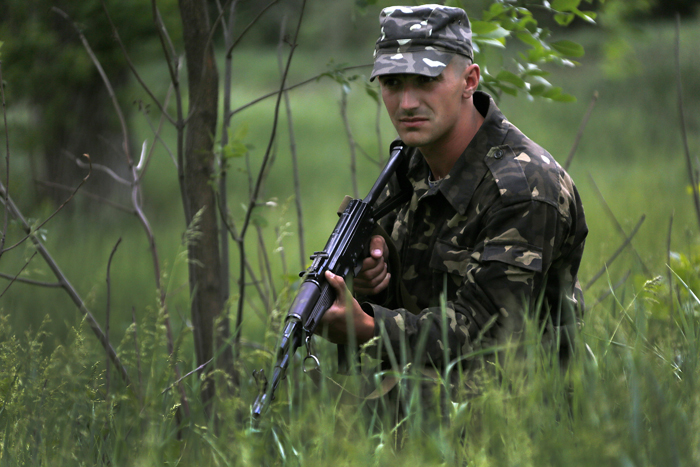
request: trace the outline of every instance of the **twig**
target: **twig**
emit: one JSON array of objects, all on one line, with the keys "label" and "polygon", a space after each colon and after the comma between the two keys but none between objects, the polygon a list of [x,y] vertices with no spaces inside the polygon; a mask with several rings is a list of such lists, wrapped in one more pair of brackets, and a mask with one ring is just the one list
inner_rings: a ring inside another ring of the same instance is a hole
[{"label": "twig", "polygon": [[96,67],[111,98],[115,110],[117,114],[122,128],[123,144],[123,149],[130,167],[132,163],[128,141],[128,136],[126,120],[122,112],[115,93],[110,81],[86,38],[76,23],[74,23],[68,15],[62,10],[56,7],[52,7],[52,11],[57,13],[72,24],[89,56]]},{"label": "twig", "polygon": [[[606,212],[613,222],[618,232],[622,235],[623,239],[627,239],[628,237],[626,233],[617,219],[615,215],[605,199],[592,176],[589,171],[588,175],[591,182]],[[650,278],[652,275],[650,271],[645,264],[639,253],[633,245],[630,245],[639,262],[645,275]]]},{"label": "twig", "polygon": [[[295,137],[291,107],[288,92],[284,91],[283,93],[287,118],[290,143],[290,151],[292,162],[293,175],[295,199],[295,205],[297,217],[300,266],[300,270],[304,269],[306,261],[305,244],[304,227],[300,180]],[[282,74],[283,71],[282,48],[285,33],[286,19],[282,21],[278,51],[278,66]]]},{"label": "twig", "polygon": [[384,165],[384,156],[385,150],[383,146],[382,140],[381,127],[381,118],[383,107],[381,100],[377,99],[377,110],[375,124],[375,131],[377,136],[378,150],[378,165],[382,168]]},{"label": "twig", "polygon": [[[79,194],[90,198],[105,204],[111,207],[129,214],[135,215],[137,213],[132,209],[114,202],[108,199],[83,190]],[[64,191],[73,191],[75,188],[61,184],[53,182],[38,180],[34,180],[34,182],[42,186],[60,189]]]},{"label": "twig", "polygon": [[582,137],[583,133],[594,108],[596,103],[599,96],[598,91],[594,91],[594,93],[586,113],[580,125],[572,147],[566,161],[564,165],[564,169],[568,170],[575,154],[578,146]]},{"label": "twig", "polygon": [[633,237],[634,237],[641,226],[645,219],[645,215],[642,215],[640,219],[630,235],[626,239],[609,259],[604,264],[603,268],[587,283],[583,289],[584,293],[587,290],[602,276],[609,266],[609,265],[613,263],[617,257],[630,243]]},{"label": "twig", "polygon": [[667,249],[666,264],[668,265],[667,270],[667,278],[669,287],[670,311],[670,316],[673,316],[674,312],[673,287],[673,278],[672,273],[670,269],[671,261],[671,239],[672,229],[674,218],[674,212],[673,209],[670,217],[667,238]]},{"label": "twig", "polygon": [[[325,75],[327,72],[323,72],[301,82],[266,94],[230,112],[231,116],[256,104],[261,101],[278,94],[281,92],[285,92],[310,83],[317,80]],[[367,68],[372,66],[372,64],[365,64],[361,65],[357,65],[345,67],[338,70],[339,71],[347,71],[360,68]]]},{"label": "twig", "polygon": [[603,301],[616,290],[626,282],[631,274],[631,270],[628,270],[621,280],[611,287],[607,289],[605,293],[601,295],[595,303],[591,306],[586,308],[586,313],[587,313],[598,305]]},{"label": "twig", "polygon": [[[33,229],[29,229],[24,237],[19,241],[1,252],[2,253],[12,250],[26,241],[34,232],[39,230],[66,206],[73,198],[78,191],[91,175],[91,166],[89,166],[89,172],[82,180],[65,201],[48,217],[40,224]],[[0,189],[4,190],[5,198],[5,206],[7,206],[10,201],[9,194],[4,186],[0,186]],[[88,154],[83,154],[88,160],[90,163],[90,158]]]},{"label": "twig", "polygon": [[106,166],[99,164],[86,164],[76,157],[72,157],[77,166],[84,169],[91,166],[93,170],[102,172],[106,174],[115,181],[123,185],[129,186],[133,183],[125,179],[116,174],[113,170]]},{"label": "twig", "polygon": [[280,0],[273,0],[259,12],[258,16],[251,21],[244,29],[236,40],[232,44],[227,47],[226,56],[228,59],[231,55],[233,50],[246,34],[252,27],[262,16],[269,8]]},{"label": "twig", "polygon": [[283,91],[285,87],[286,80],[294,53],[305,10],[306,0],[303,0],[297,26],[285,69],[281,80],[280,89],[277,94],[277,99],[274,112],[274,117],[271,134],[266,152],[262,162],[257,181],[251,197],[241,231],[240,240],[238,243],[240,255],[239,295],[236,326],[233,343],[234,348],[238,349],[241,335],[243,312],[243,308],[245,301],[245,251],[244,244],[245,234],[249,226],[253,210],[257,202],[258,193],[262,184],[265,171],[275,139],[279,115],[279,109]]},{"label": "twig", "polygon": [[137,71],[121,39],[117,29],[113,22],[110,14],[107,8],[106,2],[102,0],[102,5],[111,28],[115,39],[119,45],[130,69],[136,79],[144,90],[150,97],[155,104],[159,107],[162,116],[166,118],[171,124],[175,125],[175,121],[167,112],[167,98],[165,104],[161,104],[150,89],[143,80]]},{"label": "twig", "polygon": [[684,149],[689,179],[692,190],[695,209],[698,222],[700,225],[700,196],[698,182],[694,174],[693,166],[688,143],[684,111],[681,73],[680,64],[680,15],[676,14],[675,58],[677,96],[678,100],[679,122]]},{"label": "twig", "polygon": [[37,252],[35,251],[31,256],[25,263],[17,274],[13,277],[11,277],[11,281],[10,282],[6,287],[0,294],[0,299],[6,293],[15,281],[18,281],[18,277],[24,270],[35,256],[36,256]]},{"label": "twig", "polygon": [[170,385],[164,389],[162,390],[161,395],[164,394],[177,384],[181,383],[182,381],[191,375],[201,370],[211,363],[214,359],[213,357],[206,362],[202,364],[193,370],[181,377]]},{"label": "twig", "polygon": [[5,245],[8,228],[9,215],[7,207],[7,198],[9,194],[10,166],[10,152],[9,133],[7,121],[6,105],[4,89],[4,84],[2,74],[2,61],[0,61],[0,91],[2,99],[3,116],[6,148],[6,158],[5,156],[6,164],[6,190],[4,215],[2,236],[0,238],[0,255],[1,257]]},{"label": "twig", "polygon": [[132,305],[132,321],[134,328],[133,337],[134,341],[134,345],[137,367],[137,373],[139,385],[139,389],[137,393],[139,397],[139,400],[141,400],[142,394],[141,395],[142,387],[141,357],[138,342],[137,321],[135,315],[135,309]]},{"label": "twig", "polygon": [[31,279],[22,278],[3,273],[0,273],[0,278],[2,278],[15,281],[15,282],[24,283],[30,285],[43,287],[50,288],[60,288],[64,286],[60,283],[53,282],[52,283],[33,280]]},{"label": "twig", "polygon": [[341,90],[340,113],[344,126],[350,150],[350,171],[354,198],[359,198],[359,192],[357,182],[356,157],[355,142],[350,126],[347,114],[347,101],[348,93],[347,93],[344,85],[341,85]]},{"label": "twig", "polygon": [[62,287],[70,297],[74,303],[83,314],[90,327],[98,339],[109,355],[127,387],[131,385],[130,379],[124,366],[115,351],[107,341],[104,333],[92,314],[89,310],[80,296],[66,277],[48,251],[37,237],[13,201],[11,197],[7,195],[5,187],[0,183],[0,193],[6,201],[6,205],[9,209],[10,214],[19,222],[29,238],[34,244],[37,250],[59,281]]},{"label": "twig", "polygon": [[[107,343],[110,343],[109,333],[110,329],[111,296],[111,290],[110,273],[112,260],[118,247],[122,240],[121,236],[117,241],[112,250],[107,264],[106,283],[107,290],[106,291],[107,296],[106,301],[105,334]],[[106,394],[109,395],[110,389],[110,359],[107,357],[106,364],[106,387],[105,385]]]}]

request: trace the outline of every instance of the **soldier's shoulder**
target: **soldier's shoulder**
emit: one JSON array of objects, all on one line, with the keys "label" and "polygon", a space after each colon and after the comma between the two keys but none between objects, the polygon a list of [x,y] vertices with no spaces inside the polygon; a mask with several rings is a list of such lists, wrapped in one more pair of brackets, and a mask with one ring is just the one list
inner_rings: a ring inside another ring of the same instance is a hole
[{"label": "soldier's shoulder", "polygon": [[492,147],[485,157],[485,161],[497,184],[501,195],[506,201],[517,202],[528,200],[536,200],[548,203],[559,209],[567,204],[568,198],[573,195],[573,182],[566,172],[549,152],[522,133],[515,125],[504,119],[502,124],[508,131],[502,144]]}]

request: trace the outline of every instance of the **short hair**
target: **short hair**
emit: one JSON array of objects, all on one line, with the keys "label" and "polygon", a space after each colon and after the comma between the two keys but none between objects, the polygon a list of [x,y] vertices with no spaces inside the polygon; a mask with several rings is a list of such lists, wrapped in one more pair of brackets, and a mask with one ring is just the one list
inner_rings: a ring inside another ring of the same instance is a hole
[{"label": "short hair", "polygon": [[466,68],[472,64],[472,60],[468,57],[460,54],[454,54],[453,58],[450,60],[453,65],[453,72],[459,76]]}]

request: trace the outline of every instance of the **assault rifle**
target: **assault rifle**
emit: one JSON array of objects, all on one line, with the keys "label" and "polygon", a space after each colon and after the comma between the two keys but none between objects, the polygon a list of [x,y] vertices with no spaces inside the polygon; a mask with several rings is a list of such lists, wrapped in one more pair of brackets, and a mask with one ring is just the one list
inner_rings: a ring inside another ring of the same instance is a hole
[{"label": "assault rifle", "polygon": [[325,278],[325,271],[330,271],[345,278],[349,273],[357,274],[360,270],[362,261],[368,255],[369,243],[377,220],[408,199],[412,190],[407,189],[407,180],[403,177],[399,177],[401,192],[385,201],[375,209],[374,205],[390,179],[400,165],[407,163],[404,156],[404,147],[403,142],[397,141],[392,144],[390,159],[364,200],[346,198],[349,202],[343,211],[323,250],[315,253],[311,256],[312,264],[306,271],[300,274],[304,279],[286,317],[284,326],[276,354],[276,361],[269,384],[262,369],[253,373],[260,386],[260,392],[253,404],[252,411],[253,418],[257,420],[267,409],[274,397],[279,384],[284,377],[297,349],[304,342],[307,348],[307,356],[304,360],[311,359],[317,367],[318,360],[310,351],[310,340],[321,318],[336,299],[335,291]]}]

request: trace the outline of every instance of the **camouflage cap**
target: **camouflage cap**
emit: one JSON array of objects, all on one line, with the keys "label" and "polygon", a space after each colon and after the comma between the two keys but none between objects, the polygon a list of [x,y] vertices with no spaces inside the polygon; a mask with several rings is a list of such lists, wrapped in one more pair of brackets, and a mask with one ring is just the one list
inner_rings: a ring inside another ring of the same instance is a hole
[{"label": "camouflage cap", "polygon": [[381,34],[376,43],[374,54],[374,66],[370,80],[380,75],[400,73],[414,73],[433,77],[438,76],[449,63],[454,54],[461,54],[473,60],[472,35],[469,21],[466,12],[459,8],[433,4],[416,6],[394,6],[383,9],[379,17]]}]

